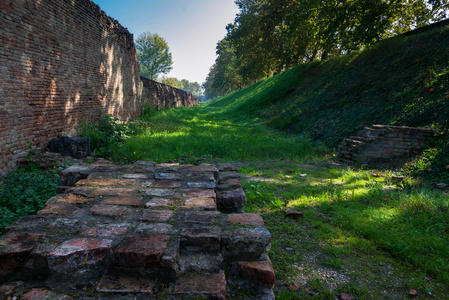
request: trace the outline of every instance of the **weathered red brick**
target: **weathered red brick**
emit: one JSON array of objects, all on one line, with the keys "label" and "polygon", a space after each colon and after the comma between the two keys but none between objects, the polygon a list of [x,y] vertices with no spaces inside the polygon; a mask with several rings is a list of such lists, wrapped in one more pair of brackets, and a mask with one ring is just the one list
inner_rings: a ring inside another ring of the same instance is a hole
[{"label": "weathered red brick", "polygon": [[217,222],[218,218],[221,217],[221,213],[217,211],[191,211],[186,213],[185,220],[186,223],[192,223],[211,224]]},{"label": "weathered red brick", "polygon": [[211,189],[203,189],[205,190],[197,189],[184,189],[183,191],[183,195],[186,196],[192,197],[209,198],[215,198],[216,196],[215,191]]},{"label": "weathered red brick", "polygon": [[141,185],[144,187],[159,188],[177,188],[181,187],[181,182],[177,181],[168,181],[158,180],[156,181],[151,181],[145,182]]},{"label": "weathered red brick", "polygon": [[11,233],[4,237],[0,241],[0,277],[22,266],[33,250],[37,246],[39,242],[45,235],[41,234],[27,233]]},{"label": "weathered red brick", "polygon": [[127,233],[129,228],[130,224],[124,223],[122,224],[103,224],[92,227],[89,228],[84,231],[83,234],[89,236],[99,236],[103,237],[114,236],[123,235]]},{"label": "weathered red brick", "polygon": [[106,293],[141,293],[152,294],[148,296],[151,297],[153,293],[154,282],[145,278],[139,277],[130,277],[110,275],[104,275],[101,279],[96,289],[97,292]]},{"label": "weathered red brick", "polygon": [[91,186],[95,187],[100,186],[129,186],[134,185],[136,184],[136,180],[130,179],[122,179],[124,180],[116,179],[81,179],[83,180],[79,180],[76,184],[76,186]]},{"label": "weathered red brick", "polygon": [[215,202],[213,198],[199,197],[194,197],[186,200],[182,208],[187,209],[196,209],[210,211],[216,211],[217,209]]},{"label": "weathered red brick", "polygon": [[122,214],[126,209],[125,207],[112,205],[94,205],[90,210],[90,212],[94,215],[101,216],[116,217],[120,217]]},{"label": "weathered red brick", "polygon": [[152,222],[167,222],[173,215],[173,211],[167,210],[144,210],[144,211],[140,219],[140,220]]},{"label": "weathered red brick", "polygon": [[215,252],[220,251],[221,247],[221,228],[213,226],[204,226],[206,227],[192,228],[186,228],[182,230],[181,234],[183,238],[182,243],[182,247],[194,247],[203,249],[209,251]]},{"label": "weathered red brick", "polygon": [[197,297],[204,297],[207,299],[222,300],[226,299],[226,280],[224,272],[220,270],[220,272],[207,275],[200,275],[194,274],[182,277],[175,283],[174,287],[170,290],[169,295],[185,299]]},{"label": "weathered red brick", "polygon": [[170,207],[174,205],[177,201],[176,199],[172,199],[155,197],[153,198],[152,198],[144,205],[148,208],[159,207]]},{"label": "weathered red brick", "polygon": [[135,196],[121,196],[117,197],[114,197],[103,200],[102,204],[106,205],[110,205],[129,206],[136,207],[140,206],[142,198],[143,197]]},{"label": "weathered red brick", "polygon": [[107,187],[109,188],[99,188],[92,191],[91,194],[94,196],[127,196],[132,195],[135,193],[136,193],[133,189],[125,188],[111,188]]},{"label": "weathered red brick", "polygon": [[134,235],[132,236],[127,236],[117,247],[113,254],[114,264],[127,268],[140,267],[140,266],[151,267],[158,265],[168,244],[170,237],[166,235]]},{"label": "weathered red brick", "polygon": [[248,262],[240,261],[233,264],[231,268],[234,273],[244,278],[248,279],[252,282],[257,284],[271,289],[274,288],[275,282],[275,274],[274,270],[270,261],[260,261]]},{"label": "weathered red brick", "polygon": [[64,273],[78,268],[82,266],[90,265],[94,265],[103,261],[108,254],[111,248],[112,240],[105,239],[81,238],[79,239],[73,239],[65,242],[47,255],[50,269],[54,272],[60,272]]},{"label": "weathered red brick", "polygon": [[23,295],[22,295],[20,299],[25,300],[55,300],[71,300],[74,298],[73,297],[66,295],[65,295],[58,293],[53,292],[42,288],[34,288],[29,292]]},{"label": "weathered red brick", "polygon": [[143,234],[151,234],[162,235],[166,235],[170,233],[173,227],[173,226],[167,223],[143,223],[139,224],[135,231],[136,233]]},{"label": "weathered red brick", "polygon": [[240,214],[229,214],[228,217],[228,224],[235,224],[254,225],[258,225],[262,226],[264,225],[264,221],[260,215],[259,214],[249,213],[242,213]]}]

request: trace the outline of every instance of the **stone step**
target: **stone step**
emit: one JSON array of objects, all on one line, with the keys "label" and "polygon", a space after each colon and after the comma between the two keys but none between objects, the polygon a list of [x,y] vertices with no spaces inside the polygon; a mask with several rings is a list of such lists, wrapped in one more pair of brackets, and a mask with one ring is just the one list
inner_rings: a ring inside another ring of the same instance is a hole
[{"label": "stone step", "polygon": [[[139,162],[133,165],[117,166],[105,161],[100,161],[88,166],[77,166],[62,172],[66,182],[74,185],[63,189],[66,193],[51,198],[37,215],[26,217],[6,228],[6,234],[0,240],[0,282],[6,282],[0,288],[0,295],[28,298],[48,296],[52,299],[70,299],[69,293],[94,298],[96,293],[107,294],[112,300],[128,293],[132,299],[144,299],[166,295],[171,299],[184,299],[188,297],[204,297],[208,299],[226,299],[226,290],[239,289],[243,286],[251,286],[255,293],[271,300],[274,274],[266,254],[270,244],[271,234],[265,229],[263,220],[259,215],[240,213],[226,214],[222,211],[241,211],[246,199],[235,168],[227,165],[215,166],[210,165],[186,166]],[[30,286],[37,279],[42,282],[42,286]],[[209,183],[218,181],[214,189]]]}]

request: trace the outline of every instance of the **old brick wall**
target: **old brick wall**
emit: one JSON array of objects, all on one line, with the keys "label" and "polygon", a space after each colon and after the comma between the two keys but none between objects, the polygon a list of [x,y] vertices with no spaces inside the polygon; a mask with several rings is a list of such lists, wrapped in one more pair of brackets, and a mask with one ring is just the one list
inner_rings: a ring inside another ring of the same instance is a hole
[{"label": "old brick wall", "polygon": [[356,135],[343,140],[338,149],[339,157],[343,159],[363,163],[375,163],[390,159],[407,157],[414,151],[418,151],[422,150],[426,143],[435,135],[436,131],[430,129],[399,126],[374,125],[370,127],[366,127]]},{"label": "old brick wall", "polygon": [[24,155],[31,144],[35,147],[43,147],[52,138],[68,133],[82,121],[94,119],[100,111],[125,119],[140,115],[143,105],[141,95],[139,69],[132,35],[116,21],[110,18],[89,0],[0,0],[0,175],[12,167],[17,160]]},{"label": "old brick wall", "polygon": [[177,107],[187,106],[188,107],[193,106],[198,104],[199,100],[191,94],[179,89],[145,78],[141,77],[142,85],[142,99],[144,103],[149,105],[158,109],[162,108]]}]

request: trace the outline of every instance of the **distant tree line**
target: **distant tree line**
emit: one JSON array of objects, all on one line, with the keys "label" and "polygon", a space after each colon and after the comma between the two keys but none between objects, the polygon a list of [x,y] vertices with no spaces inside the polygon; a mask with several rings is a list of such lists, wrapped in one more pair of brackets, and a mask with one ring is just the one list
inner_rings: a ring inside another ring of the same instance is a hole
[{"label": "distant tree line", "polygon": [[207,98],[214,98],[245,87],[296,65],[321,59],[322,60],[361,49],[377,41],[447,18],[449,7],[449,0],[283,0],[236,0],[239,11],[233,23],[227,25],[227,36],[217,44],[216,51],[218,56],[203,85]]},{"label": "distant tree line", "polygon": [[161,82],[163,83],[179,89],[183,90],[192,94],[197,97],[198,97],[202,95],[202,91],[201,86],[198,82],[191,82],[185,79],[179,80],[177,78],[169,77],[162,77]]}]

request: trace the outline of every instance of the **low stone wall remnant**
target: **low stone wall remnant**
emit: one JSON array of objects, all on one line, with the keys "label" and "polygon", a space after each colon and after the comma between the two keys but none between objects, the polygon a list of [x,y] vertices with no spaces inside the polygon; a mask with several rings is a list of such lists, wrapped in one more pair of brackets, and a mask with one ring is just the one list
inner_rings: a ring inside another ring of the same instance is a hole
[{"label": "low stone wall remnant", "polygon": [[61,173],[63,185],[59,189],[60,194],[51,198],[37,215],[25,217],[5,228],[5,235],[0,240],[0,298],[41,299],[72,299],[71,295],[77,294],[76,299],[212,299],[217,300],[236,299],[236,293],[244,289],[247,299],[261,299],[274,300],[275,273],[267,253],[271,242],[270,232],[264,227],[264,221],[260,215],[252,213],[243,213],[246,197],[241,185],[236,167],[228,164],[202,165],[157,164],[153,162],[141,161],[131,165],[117,166],[103,159],[89,165],[73,165]]},{"label": "low stone wall remnant", "polygon": [[412,151],[421,151],[427,142],[435,135],[436,131],[432,129],[408,127],[402,126],[374,125],[370,127],[366,127],[355,136],[344,139],[338,148],[338,154],[341,159],[362,163],[375,163],[396,158],[405,158],[412,154]]}]

